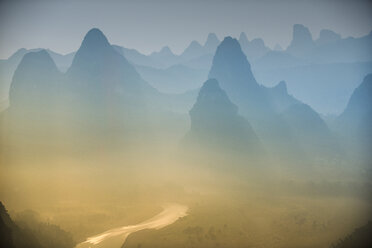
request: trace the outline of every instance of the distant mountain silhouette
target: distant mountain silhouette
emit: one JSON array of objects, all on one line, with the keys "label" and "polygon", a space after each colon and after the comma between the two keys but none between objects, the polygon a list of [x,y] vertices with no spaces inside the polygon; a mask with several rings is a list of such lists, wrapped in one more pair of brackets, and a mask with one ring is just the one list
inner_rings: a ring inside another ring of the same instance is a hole
[{"label": "distant mountain silhouette", "polygon": [[211,33],[209,33],[206,41],[204,45],[204,49],[205,49],[207,53],[211,53],[214,54],[217,48],[220,43],[220,41],[216,35],[217,34]]},{"label": "distant mountain silhouette", "polygon": [[151,59],[162,65],[162,68],[165,68],[179,63],[180,61],[180,60],[179,56],[175,55],[168,46],[164,46],[159,52],[154,52],[148,57]]},{"label": "distant mountain silhouette", "polygon": [[97,29],[92,29],[86,35],[78,51],[77,51],[71,66],[68,70],[66,75],[70,89],[78,98],[87,100],[90,105],[106,109],[110,104],[112,108],[120,108],[120,104],[134,105],[138,107],[145,105],[144,94],[152,89],[140,76],[132,65],[110,45],[107,39],[101,31]]},{"label": "distant mountain silhouette", "polygon": [[262,58],[258,60],[252,65],[252,69],[257,81],[267,86],[273,86],[277,81],[285,80],[287,84],[288,90],[292,94],[298,99],[308,104],[318,112],[325,114],[337,114],[343,111],[346,105],[348,100],[354,89],[367,73],[372,73],[372,62],[344,63],[313,64],[303,59],[296,58],[285,52],[278,52],[274,51],[267,54]]},{"label": "distant mountain silhouette", "polygon": [[196,103],[190,111],[191,124],[191,128],[186,137],[187,142],[191,142],[192,147],[204,147],[204,149],[214,149],[227,151],[254,153],[260,150],[260,145],[257,137],[249,123],[243,117],[239,116],[237,107],[231,102],[226,94],[219,86],[218,81],[214,79],[210,79],[205,82],[200,90]]},{"label": "distant mountain silhouette", "polygon": [[[37,52],[44,49],[39,48],[35,49],[28,49],[22,48],[18,50],[6,60],[0,60],[0,112],[6,109],[9,105],[8,100],[9,102],[9,91],[12,80],[12,78],[17,67],[21,61],[24,55],[30,52]],[[46,50],[55,62],[58,69],[65,72],[70,65],[73,59],[74,53],[63,55],[57,53],[48,49]]]},{"label": "distant mountain silhouette", "polygon": [[293,105],[301,103],[297,99],[292,96],[288,94],[286,83],[282,81],[277,84],[277,85],[273,87],[268,89],[268,94],[274,108],[275,108],[275,112],[280,113],[288,108]]},{"label": "distant mountain silhouette", "polygon": [[301,57],[305,55],[311,51],[314,48],[315,44],[313,40],[312,36],[308,28],[301,24],[295,24],[293,27],[293,35],[292,40],[287,50],[290,54],[294,56]]},{"label": "distant mountain silhouette", "polygon": [[163,68],[166,66],[161,63],[157,61],[156,61],[149,56],[145,55],[141,53],[135,49],[131,49],[116,45],[112,45],[112,46],[117,52],[123,56],[134,65],[149,66],[149,67],[158,68]]},{"label": "distant mountain silhouette", "polygon": [[372,60],[372,32],[365,36],[357,38],[350,37],[342,39],[340,35],[330,30],[321,30],[318,40],[314,41],[308,28],[301,24],[295,24],[293,28],[293,37],[291,43],[285,51],[296,57],[304,59],[312,63],[329,63],[342,62],[346,63],[355,62],[363,62]]},{"label": "distant mountain silhouette", "polygon": [[[286,85],[283,81],[273,88],[267,88],[258,84],[253,75],[250,65],[242,51],[241,50],[238,41],[227,36],[217,49],[209,76],[209,78],[216,78],[219,82],[221,87],[227,94],[231,101],[237,105],[241,114],[251,123],[258,136],[267,148],[276,153],[287,154],[286,156],[298,155],[306,151],[310,154],[314,154],[312,147],[300,146],[301,143],[306,144],[308,131],[305,126],[309,123],[313,123],[315,127],[320,127],[315,130],[317,137],[315,143],[330,148],[334,143],[333,137],[331,136],[327,126],[317,113],[308,106],[303,104],[292,96],[288,94]],[[306,120],[306,122],[301,123],[301,120]],[[324,135],[324,143],[323,140],[322,135]]]},{"label": "distant mountain silhouette", "polygon": [[39,110],[49,108],[53,103],[61,83],[61,75],[54,62],[48,52],[44,50],[39,50],[41,51],[27,53],[23,58],[16,70],[14,74],[10,90],[10,103],[11,109],[22,109],[22,112],[26,111]]},{"label": "distant mountain silhouette", "polygon": [[294,104],[281,113],[281,118],[287,123],[290,128],[291,132],[295,137],[297,142],[301,147],[302,151],[309,155],[309,159],[331,157],[337,154],[339,148],[335,138],[332,134],[330,130],[325,122],[311,107],[307,105],[302,103]]},{"label": "distant mountain silhouette", "polygon": [[152,67],[140,66],[136,66],[136,69],[146,81],[161,92],[168,93],[183,93],[190,90],[199,89],[207,77],[208,73],[208,70],[202,69],[195,69],[191,67],[181,64],[177,64],[166,69],[157,69]]},{"label": "distant mountain silhouette", "polygon": [[198,42],[194,40],[190,44],[184,51],[180,56],[181,56],[183,60],[190,60],[199,57],[204,54],[205,54],[205,51],[202,45]]},{"label": "distant mountain silhouette", "polygon": [[318,40],[315,41],[317,45],[325,45],[331,43],[337,42],[337,41],[341,40],[341,35],[334,32],[334,31],[326,29],[322,29],[320,32],[320,34]]},{"label": "distant mountain silhouette", "polygon": [[370,163],[370,149],[372,145],[372,129],[371,125],[372,121],[372,74],[368,74],[364,79],[360,86],[355,89],[344,111],[336,120],[335,126],[340,136],[344,138],[344,143],[349,146],[351,145],[357,154],[360,154],[366,158],[368,163]]},{"label": "distant mountain silhouette", "polygon": [[214,57],[212,66],[208,77],[217,79],[221,87],[227,94],[233,103],[237,105],[241,114],[250,118],[255,118],[260,115],[265,115],[269,111],[271,111],[271,104],[264,88],[257,83],[252,73],[250,65],[246,57],[242,51],[238,41],[230,37],[226,37],[221,43],[217,49]]},{"label": "distant mountain silhouette", "polygon": [[364,79],[362,83],[356,88],[351,96],[349,101],[343,113],[339,116],[339,121],[343,122],[348,123],[349,127],[356,128],[361,124],[359,123],[367,118],[372,117],[371,112],[372,114],[372,74],[368,74]]},{"label": "distant mountain silhouette", "polygon": [[239,37],[239,42],[241,46],[241,48],[249,60],[252,61],[259,58],[263,56],[268,52],[271,50],[266,46],[264,42],[261,38],[257,38],[250,41],[248,39],[245,33],[243,32],[242,32]]}]

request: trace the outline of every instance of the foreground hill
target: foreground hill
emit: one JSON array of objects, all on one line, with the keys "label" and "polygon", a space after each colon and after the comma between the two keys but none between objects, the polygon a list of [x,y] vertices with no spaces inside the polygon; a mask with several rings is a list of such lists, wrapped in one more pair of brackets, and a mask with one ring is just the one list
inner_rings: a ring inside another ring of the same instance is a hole
[{"label": "foreground hill", "polygon": [[225,153],[235,152],[245,154],[256,154],[261,150],[259,141],[248,121],[238,115],[238,108],[229,99],[225,92],[219,86],[218,81],[214,79],[210,79],[203,84],[199,92],[197,100],[190,112],[191,124],[190,132],[186,135],[185,141],[194,149],[200,151],[209,150]]},{"label": "foreground hill", "polygon": [[41,222],[40,222],[33,217],[29,218],[24,218],[15,223],[9,215],[3,204],[0,201],[0,247],[5,248],[47,248],[51,247],[60,248],[71,248],[75,245],[70,234],[64,231],[57,226]]}]

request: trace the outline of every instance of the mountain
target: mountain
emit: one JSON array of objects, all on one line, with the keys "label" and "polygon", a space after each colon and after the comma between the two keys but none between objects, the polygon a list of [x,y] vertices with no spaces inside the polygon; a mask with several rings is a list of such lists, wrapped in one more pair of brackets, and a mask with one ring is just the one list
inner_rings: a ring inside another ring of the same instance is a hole
[{"label": "mountain", "polygon": [[211,33],[209,33],[206,41],[204,45],[204,48],[207,53],[211,53],[214,54],[217,48],[220,43],[220,41],[216,35],[217,34]]},{"label": "mountain", "polygon": [[215,55],[213,59],[213,63],[208,77],[217,79],[221,87],[227,94],[233,103],[237,105],[241,114],[249,119],[253,118],[254,119],[271,111],[271,104],[264,88],[257,83],[252,73],[250,64],[242,51],[238,41],[230,37],[226,37],[217,48]]},{"label": "mountain", "polygon": [[295,24],[293,27],[293,35],[292,40],[287,50],[290,54],[297,57],[301,57],[306,55],[314,48],[315,44],[313,40],[312,36],[308,28],[301,24]]},{"label": "mountain", "polygon": [[308,28],[300,24],[295,24],[293,27],[293,37],[291,42],[286,51],[293,56],[304,59],[312,63],[333,63],[340,62],[344,63],[357,62],[364,62],[372,60],[372,32],[364,36],[356,38],[350,37],[342,39],[340,35],[330,30],[321,30],[318,40],[314,41]]},{"label": "mountain", "polygon": [[326,29],[322,29],[320,32],[319,38],[315,41],[317,45],[325,45],[331,43],[337,42],[337,41],[341,40],[341,35],[334,32],[334,31]]},{"label": "mountain", "polygon": [[349,124],[355,127],[359,126],[359,122],[368,117],[372,110],[372,74],[368,74],[364,79],[360,85],[356,88],[351,96],[349,101],[344,111],[339,118],[340,121],[350,122]]},{"label": "mountain", "polygon": [[71,92],[78,95],[79,101],[84,98],[93,106],[105,109],[110,105],[114,108],[120,108],[121,103],[130,106],[144,107],[145,103],[144,94],[153,90],[140,76],[132,65],[110,45],[107,39],[101,31],[97,29],[92,29],[86,35],[78,51],[77,51],[71,66],[68,70],[66,74]]},{"label": "mountain", "polygon": [[180,58],[172,52],[170,48],[168,46],[164,46],[159,52],[154,52],[148,57],[150,58],[154,61],[158,61],[157,62],[162,64],[164,68],[165,67],[168,67],[176,64],[179,63]]},{"label": "mountain", "polygon": [[372,246],[372,236],[370,235],[372,232],[372,221],[368,221],[368,223],[362,226],[357,228],[350,234],[343,238],[339,239],[336,243],[332,245],[332,248],[353,248],[357,247],[362,248],[367,248]]},{"label": "mountain", "polygon": [[[38,52],[44,49],[39,48],[33,49],[29,49],[21,48],[15,52],[12,56],[5,60],[0,60],[0,112],[6,109],[9,105],[9,91],[12,80],[12,78],[17,67],[21,61],[24,55],[30,52]],[[71,64],[73,57],[75,53],[71,53],[64,55],[57,53],[47,49],[48,54],[51,56],[54,62],[60,71],[66,71]]]},{"label": "mountain", "polygon": [[[319,115],[309,107],[303,104],[288,93],[286,85],[283,81],[273,88],[267,88],[258,84],[252,73],[250,65],[246,57],[243,53],[237,40],[227,36],[218,48],[213,61],[213,65],[210,71],[209,78],[216,78],[219,82],[221,87],[234,104],[238,105],[239,113],[250,122],[258,136],[266,148],[273,154],[279,155],[286,159],[293,156],[299,159],[308,147],[301,147],[300,144],[306,144],[304,137],[308,137],[308,130],[300,127],[301,119],[307,120],[308,123],[317,123],[321,127],[319,133],[326,133],[327,127],[322,121]],[[328,132],[326,140],[330,137]],[[319,135],[319,144],[323,144],[320,140]]]},{"label": "mountain", "polygon": [[344,111],[336,120],[335,126],[340,136],[344,138],[345,143],[355,149],[356,149],[357,153],[361,154],[370,158],[370,151],[372,136],[372,130],[371,126],[372,118],[372,74],[368,74],[364,79],[360,85],[356,88],[351,96],[349,101]]},{"label": "mountain", "polygon": [[182,56],[182,60],[185,61],[197,58],[206,53],[202,45],[198,42],[194,40],[190,44],[184,51],[180,56],[181,58]]},{"label": "mountain", "polygon": [[249,61],[253,61],[263,56],[268,52],[271,50],[266,46],[264,42],[261,38],[257,38],[250,41],[248,39],[245,33],[243,32],[242,32],[239,37],[239,42],[241,46],[242,51],[244,52],[247,57]]},{"label": "mountain", "polygon": [[1,201],[0,203],[0,247],[5,248],[46,248],[50,247],[67,248],[73,248],[75,244],[70,234],[59,228],[58,226],[42,222],[35,218],[35,215],[31,216],[33,218],[21,218],[15,222],[10,216]]},{"label": "mountain", "polygon": [[289,108],[290,106],[300,104],[300,101],[299,101],[291,95],[288,94],[286,83],[282,81],[275,86],[271,88],[268,88],[268,94],[276,113],[280,113]]},{"label": "mountain", "polygon": [[308,155],[310,159],[326,158],[335,156],[339,151],[337,142],[324,120],[309,106],[302,103],[298,103],[290,106],[284,111],[280,115],[283,120],[287,123],[290,128],[291,132],[295,137],[297,142],[302,150]]},{"label": "mountain", "polygon": [[239,40],[238,40],[242,48],[243,47],[247,47],[249,45],[249,41],[246,34],[244,33],[246,32],[241,32],[239,38]]},{"label": "mountain", "polygon": [[150,56],[145,55],[139,52],[135,49],[131,49],[116,45],[112,45],[112,46],[116,51],[127,59],[131,64],[136,65],[146,66],[156,68],[164,68],[165,66],[161,63],[158,61],[153,60]]},{"label": "mountain", "polygon": [[196,102],[190,111],[191,127],[189,132],[186,137],[187,142],[191,142],[193,149],[205,149],[230,151],[252,153],[259,151],[259,141],[251,126],[243,117],[239,116],[237,106],[232,103],[224,91],[219,86],[218,81],[214,79],[210,79],[205,82],[200,90]]},{"label": "mountain", "polygon": [[59,88],[61,81],[61,74],[48,52],[45,50],[41,50],[37,52],[31,52],[24,55],[22,60],[15,71],[10,89],[10,107],[12,110],[33,111],[45,110],[52,106]]},{"label": "mountain", "polygon": [[208,73],[208,70],[202,69],[195,69],[191,67],[181,64],[177,64],[165,69],[157,69],[152,67],[140,66],[136,66],[136,69],[143,78],[145,80],[155,88],[161,92],[174,94],[173,93],[179,94],[190,90],[199,89],[207,77]]}]

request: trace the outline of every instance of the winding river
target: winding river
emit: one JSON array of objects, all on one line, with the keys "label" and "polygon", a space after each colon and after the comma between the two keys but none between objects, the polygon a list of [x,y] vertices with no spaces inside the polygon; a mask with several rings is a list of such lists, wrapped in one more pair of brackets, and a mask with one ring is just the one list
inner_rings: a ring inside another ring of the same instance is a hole
[{"label": "winding river", "polygon": [[155,216],[147,220],[136,225],[132,225],[111,229],[105,232],[93,236],[88,238],[83,242],[78,244],[75,248],[120,248],[124,243],[126,239],[130,234],[141,230],[148,229],[159,229],[171,224],[178,220],[178,219],[187,215],[188,207],[183,205],[175,204],[169,204],[164,207],[164,210]]}]

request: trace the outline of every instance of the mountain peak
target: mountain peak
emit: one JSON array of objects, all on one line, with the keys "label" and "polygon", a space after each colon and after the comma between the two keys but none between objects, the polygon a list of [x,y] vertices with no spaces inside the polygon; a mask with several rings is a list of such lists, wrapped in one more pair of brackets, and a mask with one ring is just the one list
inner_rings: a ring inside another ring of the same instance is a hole
[{"label": "mountain peak", "polygon": [[239,151],[244,151],[245,153],[250,150],[259,151],[259,142],[257,137],[250,125],[245,119],[238,115],[238,109],[236,105],[232,103],[224,90],[219,87],[219,82],[215,79],[210,79],[205,82],[201,88],[196,102],[190,111],[191,127],[187,137],[189,141],[193,142],[192,148],[200,145],[205,146],[205,148],[219,151],[222,147],[224,152],[227,149],[231,149],[236,152]]},{"label": "mountain peak", "polygon": [[214,53],[216,49],[220,42],[218,38],[215,33],[209,33],[206,41],[204,45],[204,48],[210,53]]},{"label": "mountain peak", "polygon": [[209,44],[218,44],[219,42],[219,40],[215,33],[209,33],[207,39],[205,43],[205,47],[206,46]]},{"label": "mountain peak", "polygon": [[89,49],[94,49],[96,48],[110,46],[110,45],[106,37],[103,33],[102,31],[97,28],[92,28],[94,29],[89,30],[87,34],[86,34],[82,43],[81,47],[85,47]]},{"label": "mountain peak", "polygon": [[334,32],[334,31],[326,29],[322,29],[320,32],[319,39],[318,38],[317,43],[321,45],[329,43],[334,42],[341,39],[341,35]]},{"label": "mountain peak", "polygon": [[287,86],[285,81],[280,81],[275,87],[274,85],[274,89],[283,93],[286,93],[287,95]]},{"label": "mountain peak", "polygon": [[164,46],[160,51],[161,54],[166,54],[169,55],[167,54],[173,55],[173,53],[169,47],[170,46]]},{"label": "mountain peak", "polygon": [[244,33],[246,32],[241,32],[239,38],[239,42],[242,46],[244,43],[244,45],[249,43],[249,41],[246,34]]},{"label": "mountain peak", "polygon": [[293,27],[293,37],[291,43],[288,48],[287,50],[293,55],[297,56],[301,56],[304,54],[308,53],[314,46],[314,42],[311,34],[308,28],[301,24],[295,24]]},{"label": "mountain peak", "polygon": [[312,36],[308,28],[301,24],[294,24],[293,29],[293,38],[295,39],[299,38],[304,39],[308,39],[312,40]]},{"label": "mountain peak", "polygon": [[203,85],[200,90],[200,93],[198,94],[203,94],[205,92],[211,92],[222,91],[217,80],[213,78],[209,79],[203,84]]},{"label": "mountain peak", "polygon": [[203,112],[203,115],[228,115],[237,113],[237,107],[231,102],[226,93],[226,92],[221,89],[217,80],[215,79],[208,79],[203,85],[200,90],[196,103],[190,112],[191,117],[195,117],[195,115],[198,115],[200,111]]},{"label": "mountain peak", "polygon": [[237,51],[238,49],[241,53],[241,47],[237,39],[230,37],[232,36],[228,36],[224,38],[224,39],[221,43],[219,47],[222,50],[228,48],[228,49],[232,49]]},{"label": "mountain peak", "polygon": [[36,104],[40,107],[45,107],[45,97],[51,96],[52,89],[58,84],[58,78],[60,74],[52,58],[46,50],[39,50],[41,51],[30,52],[24,55],[22,59],[14,73],[9,93],[10,105],[13,109],[19,107],[30,107]]},{"label": "mountain peak", "polygon": [[202,47],[200,43],[198,41],[194,40],[190,43],[190,44],[188,48],[198,48]]},{"label": "mountain peak", "polygon": [[22,67],[43,68],[47,70],[56,70],[57,72],[57,68],[53,60],[50,55],[46,50],[43,49],[39,51],[30,52],[25,54],[19,66],[20,67]]},{"label": "mountain peak", "polygon": [[258,46],[265,47],[265,43],[264,43],[263,39],[259,38],[256,38],[252,40],[251,43],[253,45]]}]

